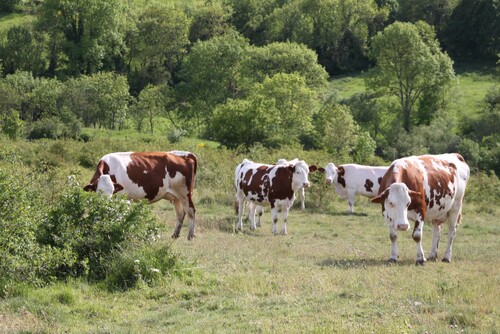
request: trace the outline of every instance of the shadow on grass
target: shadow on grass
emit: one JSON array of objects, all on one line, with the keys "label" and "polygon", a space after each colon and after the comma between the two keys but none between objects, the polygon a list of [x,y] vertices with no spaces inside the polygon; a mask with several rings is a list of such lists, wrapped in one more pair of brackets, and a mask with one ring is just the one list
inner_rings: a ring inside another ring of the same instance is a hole
[{"label": "shadow on grass", "polygon": [[320,267],[330,267],[342,269],[361,268],[375,267],[388,266],[404,266],[415,265],[414,261],[410,260],[411,259],[395,262],[397,263],[390,262],[386,259],[334,259],[330,258],[324,260],[317,263]]}]

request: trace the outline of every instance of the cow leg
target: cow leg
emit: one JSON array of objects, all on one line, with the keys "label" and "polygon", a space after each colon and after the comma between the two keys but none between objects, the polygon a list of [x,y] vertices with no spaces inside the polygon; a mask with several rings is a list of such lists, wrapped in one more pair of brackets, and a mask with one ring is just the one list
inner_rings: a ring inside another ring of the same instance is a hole
[{"label": "cow leg", "polygon": [[441,237],[441,224],[438,222],[433,223],[432,244],[432,246],[430,254],[428,258],[428,260],[432,261],[436,261],[439,242]]},{"label": "cow leg", "polygon": [[259,227],[261,227],[261,219],[263,212],[263,207],[261,206],[257,206],[257,216],[258,214],[256,226]]},{"label": "cow leg", "polygon": [[242,222],[244,209],[245,203],[244,196],[243,194],[238,192],[236,196],[236,199],[238,203],[238,220],[236,228],[237,232],[238,231],[242,230]]},{"label": "cow leg", "polygon": [[423,219],[422,221],[417,220],[416,222],[415,220],[415,225],[414,230],[412,236],[414,240],[417,244],[416,245],[416,265],[425,265],[426,260],[425,258],[421,240],[422,238],[422,234],[424,223]]},{"label": "cow leg", "polygon": [[349,208],[348,207],[348,212],[352,214],[353,212],[354,214],[354,207],[355,191],[348,190],[347,193],[348,204]]},{"label": "cow leg", "polygon": [[185,212],[182,204],[180,200],[174,200],[173,204],[175,208],[177,220],[175,229],[171,237],[175,239],[179,237],[183,222],[186,213]]},{"label": "cow leg", "polygon": [[300,188],[298,192],[299,192],[300,199],[301,203],[301,210],[305,210],[305,190],[304,188]]},{"label": "cow leg", "polygon": [[188,216],[189,222],[190,223],[189,227],[188,240],[192,240],[195,236],[195,211],[194,205],[190,197],[187,202],[187,203],[184,204],[184,208],[185,212]]},{"label": "cow leg", "polygon": [[397,234],[397,230],[391,227],[389,229],[389,234],[392,245],[391,256],[388,261],[391,262],[397,262],[398,256]]},{"label": "cow leg", "polygon": [[282,218],[283,220],[281,233],[284,235],[287,235],[287,227],[286,225],[289,212],[289,209],[291,208],[283,208],[282,211]]},{"label": "cow leg", "polygon": [[452,256],[452,249],[453,241],[456,235],[457,227],[457,226],[461,221],[461,209],[457,210],[455,210],[450,212],[449,216],[448,227],[448,241],[447,246],[444,257],[443,256],[442,262],[447,262],[447,263],[451,262]]},{"label": "cow leg", "polygon": [[255,223],[255,219],[256,205],[252,203],[250,203],[248,204],[249,208],[249,214],[250,226],[250,230],[255,230],[256,228]]},{"label": "cow leg", "polygon": [[273,235],[275,235],[277,234],[277,230],[278,212],[278,208],[273,206],[271,207],[272,223],[272,231]]}]

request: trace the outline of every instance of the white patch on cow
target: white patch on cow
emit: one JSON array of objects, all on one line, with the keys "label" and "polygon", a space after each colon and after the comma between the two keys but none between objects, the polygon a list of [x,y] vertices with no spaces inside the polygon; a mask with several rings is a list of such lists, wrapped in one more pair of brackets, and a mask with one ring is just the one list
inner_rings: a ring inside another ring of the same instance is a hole
[{"label": "white patch on cow", "polygon": [[115,188],[112,180],[110,176],[110,175],[105,174],[100,176],[98,182],[96,191],[102,193],[102,194],[110,197],[113,195]]},{"label": "white patch on cow", "polygon": [[[348,200],[348,210],[350,213],[354,212],[354,205],[355,195],[360,195],[368,197],[372,197],[377,196],[379,188],[379,178],[382,178],[387,171],[389,167],[381,166],[366,166],[354,164],[344,164],[337,167],[332,163],[328,163],[324,169],[325,171],[325,183],[333,185],[336,192],[340,197]],[[345,182],[345,188],[338,180],[338,170],[341,166],[344,170],[343,178]],[[365,186],[367,179],[371,181],[372,183],[371,191],[368,191]]]}]

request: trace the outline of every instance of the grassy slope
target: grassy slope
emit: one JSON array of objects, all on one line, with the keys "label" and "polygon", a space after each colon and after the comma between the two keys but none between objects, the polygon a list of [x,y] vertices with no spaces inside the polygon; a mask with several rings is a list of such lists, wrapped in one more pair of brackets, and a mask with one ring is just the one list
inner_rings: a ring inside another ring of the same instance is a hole
[{"label": "grassy slope", "polygon": [[[0,325],[0,330],[70,333],[96,332],[133,333],[275,332],[418,333],[458,333],[462,330],[467,333],[491,333],[500,331],[499,303],[498,246],[499,226],[497,209],[493,215],[476,212],[473,206],[465,206],[464,219],[456,240],[453,264],[429,263],[424,267],[414,267],[415,247],[409,233],[400,233],[400,265],[387,266],[385,261],[390,253],[390,242],[378,208],[360,197],[356,207],[358,214],[345,216],[346,203],[337,200],[326,213],[302,212],[295,209],[290,216],[288,236],[271,236],[269,212],[265,214],[264,227],[250,233],[246,224],[244,233],[234,234],[232,228],[235,218],[230,206],[198,205],[198,227],[196,241],[186,241],[186,230],[182,231],[181,239],[173,242],[174,249],[196,265],[202,274],[189,285],[175,281],[153,289],[145,287],[124,293],[107,293],[95,287],[76,282],[35,290],[28,289],[16,297],[0,302],[0,313],[7,321]],[[174,227],[174,211],[168,203],[157,203],[154,210],[166,221],[164,242],[171,243],[167,236]],[[430,249],[430,228],[424,235],[425,250]]]}]

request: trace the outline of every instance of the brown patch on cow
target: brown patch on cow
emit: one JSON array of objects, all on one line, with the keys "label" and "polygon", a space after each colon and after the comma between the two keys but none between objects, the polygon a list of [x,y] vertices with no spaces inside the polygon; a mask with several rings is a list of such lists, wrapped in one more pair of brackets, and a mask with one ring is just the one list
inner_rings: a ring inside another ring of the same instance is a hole
[{"label": "brown patch on cow", "polygon": [[342,185],[343,188],[346,188],[346,182],[344,178],[345,172],[345,170],[343,166],[339,166],[337,169],[338,176],[337,178],[337,182]]},{"label": "brown patch on cow", "polygon": [[[191,207],[195,208],[191,201],[191,195],[193,188],[194,178],[196,166],[196,158],[188,156],[179,156],[162,152],[142,152],[140,153],[132,153],[130,156],[132,161],[127,165],[127,174],[132,182],[143,188],[146,194],[145,198],[151,201],[154,200],[158,193],[160,188],[164,186],[163,182],[168,171],[170,178],[174,178],[177,173],[181,173],[185,177],[185,181],[188,191],[188,197]],[[192,163],[185,163],[190,160]]]},{"label": "brown patch on cow", "polygon": [[[427,172],[428,181],[428,185],[431,190],[431,195],[435,197],[430,199],[432,202],[433,198],[436,202],[432,204],[438,205],[440,210],[444,210],[444,204],[441,200],[447,196],[454,196],[455,189],[449,189],[448,184],[450,183],[454,183],[455,173],[456,175],[457,168],[455,164],[447,161],[441,160],[437,160],[431,157],[421,157],[420,159],[424,165]],[[433,167],[433,164],[438,164],[448,172],[446,173],[441,170],[436,171]],[[429,202],[429,208],[431,207]]]},{"label": "brown patch on cow", "polygon": [[[262,202],[267,199],[273,209],[274,203],[277,200],[290,199],[293,197],[294,193],[292,189],[292,182],[294,167],[292,166],[282,166],[278,165],[268,166],[263,165],[255,169],[249,169],[240,180],[239,186],[247,197],[257,197],[257,202]],[[271,180],[269,174],[273,169],[276,169],[276,173],[271,185]]]},{"label": "brown patch on cow", "polygon": [[374,184],[371,180],[367,179],[366,180],[364,186],[367,192],[373,192],[373,189],[372,188]]},{"label": "brown patch on cow", "polygon": [[[97,183],[100,176],[102,175],[109,174],[109,170],[110,170],[109,166],[105,161],[101,160],[100,160],[97,165],[96,170],[88,185],[84,187],[85,192],[86,191],[96,191],[97,187]],[[112,181],[116,183],[116,179],[114,175],[111,176]]]}]

